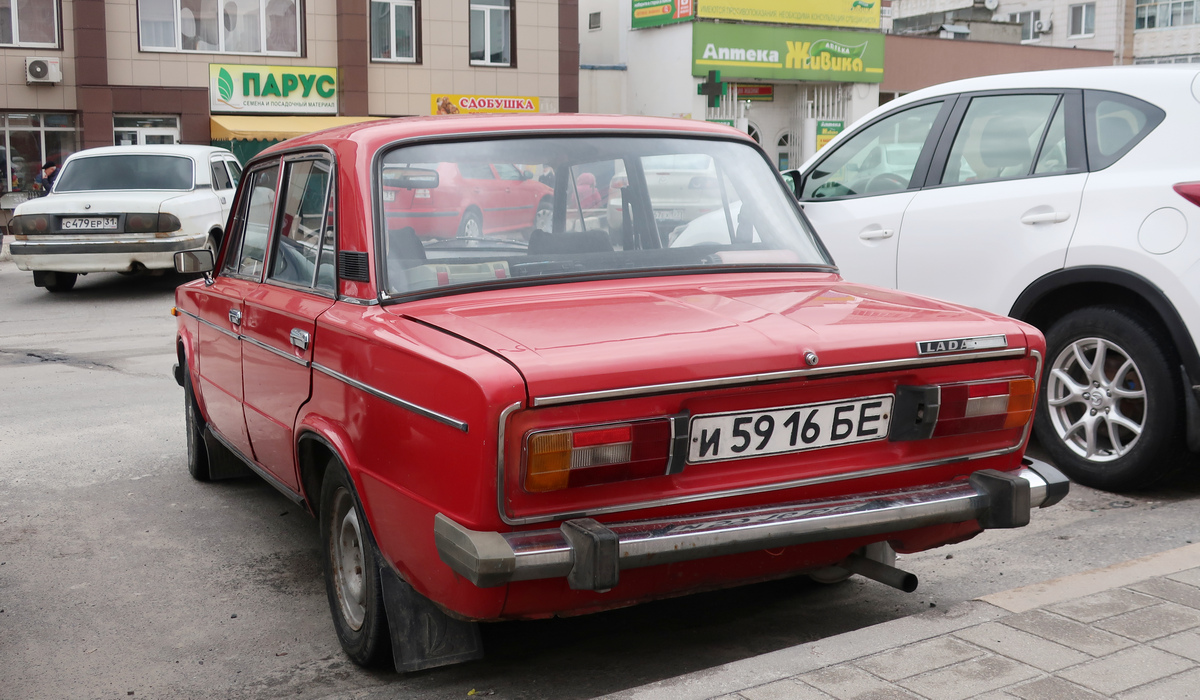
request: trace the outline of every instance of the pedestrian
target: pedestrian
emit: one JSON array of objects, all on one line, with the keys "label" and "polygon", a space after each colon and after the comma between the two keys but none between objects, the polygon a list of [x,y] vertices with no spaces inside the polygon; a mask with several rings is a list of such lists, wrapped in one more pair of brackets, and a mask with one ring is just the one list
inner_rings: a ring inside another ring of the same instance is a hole
[{"label": "pedestrian", "polygon": [[42,191],[47,193],[51,190],[56,177],[58,165],[55,161],[51,160],[46,162],[42,165],[41,173],[34,181],[41,186]]}]

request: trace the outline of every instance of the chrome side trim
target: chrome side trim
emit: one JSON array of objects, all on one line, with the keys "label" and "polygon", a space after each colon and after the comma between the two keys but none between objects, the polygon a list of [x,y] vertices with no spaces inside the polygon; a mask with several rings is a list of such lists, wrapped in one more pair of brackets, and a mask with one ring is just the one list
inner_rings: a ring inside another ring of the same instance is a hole
[{"label": "chrome side trim", "polygon": [[[624,570],[774,548],[866,536],[876,536],[923,527],[980,520],[980,528],[1021,526],[1032,509],[1056,504],[1069,487],[1066,478],[1048,466],[1033,461],[1009,473],[991,472],[988,481],[1000,481],[999,488],[971,480],[948,482],[899,491],[864,493],[845,497],[598,525],[617,537],[618,569]],[[589,567],[587,552],[575,551],[562,528],[514,532],[472,531],[439,512],[435,517],[435,541],[441,560],[480,587],[491,587],[517,581],[566,577],[577,567]],[[988,518],[997,498],[1000,510],[1012,508],[1012,520]]]},{"label": "chrome side trim", "polygon": [[357,298],[341,295],[337,296],[337,301],[338,301],[361,306],[371,306],[380,304],[378,299],[365,299]]},{"label": "chrome side trim", "polygon": [[532,400],[532,407],[540,407],[582,402],[724,387],[729,386],[764,383],[798,378],[817,377],[851,373],[877,372],[904,368],[937,364],[950,364],[1023,356],[1026,352],[1026,348],[1013,348],[999,351],[965,353],[810,368],[804,368],[784,371],[632,387],[571,394],[536,397]]},{"label": "chrome side trim", "polygon": [[314,362],[310,365],[313,369],[353,387],[405,409],[457,429],[465,433],[468,432],[468,424],[464,422],[394,396]]},{"label": "chrome side trim", "polygon": [[247,336],[241,336],[242,340],[255,346],[261,348],[278,356],[305,367],[309,367],[309,362],[258,340]]},{"label": "chrome side trim", "polygon": [[200,317],[198,315],[182,309],[178,309],[178,312],[184,315],[188,316],[213,329],[234,339],[241,339],[240,335]]},{"label": "chrome side trim", "polygon": [[506,487],[505,472],[506,426],[508,417],[522,406],[522,402],[518,401],[511,404],[501,411],[498,422],[497,473],[497,501],[498,513],[502,521],[509,525],[516,524],[508,515],[505,505],[505,491]]}]

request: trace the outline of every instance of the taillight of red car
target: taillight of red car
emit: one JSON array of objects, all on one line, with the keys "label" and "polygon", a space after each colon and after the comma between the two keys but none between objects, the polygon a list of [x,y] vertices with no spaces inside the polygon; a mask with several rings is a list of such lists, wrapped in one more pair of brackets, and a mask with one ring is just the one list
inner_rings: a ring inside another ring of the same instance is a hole
[{"label": "taillight of red car", "polygon": [[1174,190],[1183,197],[1195,205],[1200,206],[1200,182],[1189,182],[1185,183],[1179,183],[1173,186]]}]

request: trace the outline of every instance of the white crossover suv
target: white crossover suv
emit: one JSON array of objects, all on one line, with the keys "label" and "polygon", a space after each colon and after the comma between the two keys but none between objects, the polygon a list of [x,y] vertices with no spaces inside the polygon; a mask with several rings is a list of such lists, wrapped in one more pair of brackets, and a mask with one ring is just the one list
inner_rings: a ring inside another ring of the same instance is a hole
[{"label": "white crossover suv", "polygon": [[999,75],[947,83],[906,95],[868,114],[791,174],[804,210],[847,279],[951,300],[1029,321],[1044,331],[1048,345],[1035,430],[1039,440],[1060,468],[1080,483],[1117,491],[1148,485],[1182,462],[1187,450],[1200,451],[1200,198],[1200,66],[1127,66]]},{"label": "white crossover suv", "polygon": [[49,195],[19,204],[9,225],[12,257],[20,269],[33,272],[35,285],[56,293],[72,289],[80,273],[111,271],[128,273],[146,270],[174,269],[174,252],[205,247],[216,250],[242,170],[234,154],[223,148],[190,145],[100,147],[81,151],[66,158]]}]

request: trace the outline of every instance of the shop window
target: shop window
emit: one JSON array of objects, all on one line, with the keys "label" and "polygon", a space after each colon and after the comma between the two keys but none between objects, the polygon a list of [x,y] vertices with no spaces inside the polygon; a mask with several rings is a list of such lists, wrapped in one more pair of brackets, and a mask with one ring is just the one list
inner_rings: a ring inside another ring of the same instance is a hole
[{"label": "shop window", "polygon": [[57,0],[0,0],[0,46],[17,46],[55,48],[60,48],[59,39],[60,32]]},{"label": "shop window", "polygon": [[59,113],[9,113],[0,115],[0,163],[4,180],[0,191],[38,191],[37,180],[41,165],[50,160],[60,164],[68,156],[78,150],[78,134],[75,115]]},{"label": "shop window", "polygon": [[145,115],[146,116],[116,115],[114,119],[114,145],[154,145],[175,144],[180,142],[179,116]]},{"label": "shop window", "polygon": [[392,0],[388,2],[371,1],[371,57],[373,61],[391,61],[420,63],[419,38],[420,16],[418,0]]},{"label": "shop window", "polygon": [[1035,41],[1040,39],[1040,32],[1037,31],[1037,23],[1041,20],[1040,11],[1032,11],[1028,12],[1014,13],[1009,14],[1009,21],[1021,23],[1022,29],[1022,42]]},{"label": "shop window", "polygon": [[1095,12],[1096,8],[1095,3],[1088,3],[1084,4],[1072,5],[1069,8],[1069,38],[1082,37],[1094,35],[1095,29]]},{"label": "shop window", "polygon": [[514,22],[512,6],[512,0],[470,0],[470,61],[472,65],[514,66]]},{"label": "shop window", "polygon": [[1191,25],[1200,21],[1200,13],[1196,9],[1196,2],[1192,0],[1137,0],[1135,29],[1149,29]]},{"label": "shop window", "polygon": [[274,55],[299,55],[300,26],[298,0],[138,0],[139,32],[140,49],[144,51],[169,51]]}]

